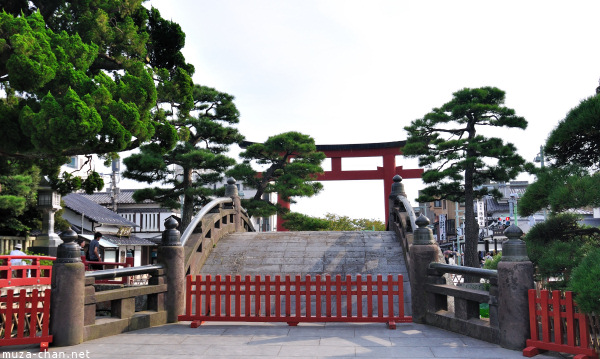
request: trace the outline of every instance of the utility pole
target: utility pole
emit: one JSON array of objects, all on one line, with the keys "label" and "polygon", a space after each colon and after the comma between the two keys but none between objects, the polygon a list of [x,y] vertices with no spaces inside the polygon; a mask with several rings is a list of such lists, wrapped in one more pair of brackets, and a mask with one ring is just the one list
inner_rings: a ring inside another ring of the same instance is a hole
[{"label": "utility pole", "polygon": [[458,231],[460,227],[460,217],[459,213],[465,211],[459,211],[459,203],[455,201],[455,211],[456,225],[455,230],[456,228],[456,233],[457,253],[458,251],[457,260],[457,265],[462,265],[461,257],[462,253],[460,242],[460,237],[464,237],[464,231],[461,230],[461,236],[458,235]]},{"label": "utility pole", "polygon": [[117,185],[117,177],[120,171],[120,162],[117,158],[117,160],[112,161],[111,185],[111,199],[112,209],[116,214],[117,210],[118,198],[120,191]]}]

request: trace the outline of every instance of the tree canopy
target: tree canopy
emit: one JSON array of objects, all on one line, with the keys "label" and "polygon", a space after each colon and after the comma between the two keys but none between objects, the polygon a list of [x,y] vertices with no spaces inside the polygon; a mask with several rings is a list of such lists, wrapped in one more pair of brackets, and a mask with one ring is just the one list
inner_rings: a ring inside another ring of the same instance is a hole
[{"label": "tree canopy", "polygon": [[[184,117],[193,106],[193,84],[190,77],[195,69],[186,63],[181,51],[185,42],[185,35],[177,24],[162,18],[157,10],[144,8],[142,0],[99,1],[37,0],[28,1],[16,0],[3,3],[0,15],[0,133],[0,161],[3,165],[20,169],[23,173],[36,172],[49,177],[54,187],[63,193],[82,188],[89,192],[103,187],[103,180],[90,166],[60,175],[59,169],[71,156],[82,155],[90,158],[94,153],[106,159],[116,158],[118,152],[134,149],[150,141],[165,150],[173,148],[177,139],[176,129],[166,119],[163,108],[168,108],[173,115]],[[7,178],[1,178],[0,185],[8,186]],[[32,192],[37,183],[32,176]]]},{"label": "tree canopy", "polygon": [[[281,201],[295,203],[292,197],[310,197],[320,192],[323,187],[321,183],[314,181],[319,173],[323,172],[321,165],[322,161],[326,158],[325,154],[316,150],[316,146],[313,138],[298,132],[288,132],[269,137],[264,143],[252,143],[239,156],[244,159],[243,163],[237,165],[226,174],[257,190],[254,198],[244,201],[244,205],[252,216],[266,217],[276,213],[285,214],[286,210],[281,206],[263,199],[263,194],[270,193],[277,193]],[[267,169],[260,172],[253,169],[252,162]]]},{"label": "tree canopy", "polygon": [[600,95],[595,95],[584,100],[576,107],[572,109],[550,134],[544,147],[544,153],[547,157],[549,166],[531,171],[537,175],[537,180],[530,185],[520,201],[519,214],[527,216],[548,207],[556,214],[570,209],[600,206],[600,151]]},{"label": "tree canopy", "polygon": [[481,185],[490,182],[506,182],[516,177],[522,170],[525,160],[517,154],[515,146],[497,137],[486,137],[480,133],[483,128],[512,128],[525,129],[528,123],[524,118],[516,115],[514,110],[504,106],[505,92],[492,86],[473,89],[465,88],[454,93],[452,100],[426,114],[423,118],[417,119],[404,129],[408,132],[406,146],[402,149],[405,156],[418,158],[420,166],[425,168],[422,178],[427,187],[422,190],[417,201],[422,202],[444,199],[465,203],[465,264],[476,268],[479,264],[477,253],[478,227],[475,218],[473,201],[487,193],[487,188]]},{"label": "tree canopy", "polygon": [[[157,10],[143,8],[141,0],[113,1],[39,1],[11,2],[0,16],[0,83],[4,97],[0,103],[0,134],[5,140],[0,145],[0,156],[17,160],[29,160],[42,168],[42,174],[58,177],[58,169],[70,156],[95,154],[111,156],[118,152],[136,148],[145,142],[155,139],[167,149],[175,144],[173,133],[154,111],[161,102],[169,102],[169,96],[191,97],[191,74],[193,67],[184,63],[180,50],[183,45],[184,35],[176,24],[163,20]],[[173,40],[167,52],[162,48],[167,42],[160,39],[166,31]],[[183,84],[178,94],[172,91],[173,81]]]},{"label": "tree canopy", "polygon": [[[165,151],[159,146],[152,144],[142,146],[140,153],[134,154],[124,160],[127,170],[123,173],[124,177],[148,183],[159,181],[168,186],[142,189],[135,192],[133,197],[137,201],[151,199],[168,208],[182,208],[182,218],[180,230],[184,230],[190,222],[194,212],[201,205],[207,203],[214,192],[211,186],[220,181],[225,170],[235,164],[235,160],[225,155],[229,145],[242,142],[243,137],[237,130],[230,126],[239,123],[239,112],[233,102],[234,97],[230,95],[205,86],[196,85],[194,89],[194,106],[192,110],[193,116],[171,120],[170,123],[178,130],[180,141],[172,151]],[[183,197],[183,205],[180,207],[180,197]]]},{"label": "tree canopy", "polygon": [[558,167],[564,167],[575,163],[585,168],[589,168],[593,170],[598,170],[600,165],[600,95],[595,95],[584,100],[576,107],[569,111],[565,117],[550,134],[545,144],[544,151],[547,157]]},{"label": "tree canopy", "polygon": [[345,216],[329,213],[326,214],[324,218],[313,217],[294,212],[289,212],[285,217],[284,227],[292,231],[385,231],[386,229],[385,225],[382,221],[371,219],[367,219],[363,218],[355,219]]}]

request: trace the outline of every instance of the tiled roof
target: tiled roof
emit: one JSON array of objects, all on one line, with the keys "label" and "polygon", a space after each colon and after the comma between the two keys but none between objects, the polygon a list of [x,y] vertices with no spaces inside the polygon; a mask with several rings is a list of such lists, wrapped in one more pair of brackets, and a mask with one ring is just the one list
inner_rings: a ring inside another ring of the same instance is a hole
[{"label": "tiled roof", "polygon": [[105,234],[103,234],[103,238],[117,245],[130,245],[151,246],[155,246],[157,244],[144,238],[133,236],[125,237],[121,237]]},{"label": "tiled roof", "polygon": [[509,210],[509,204],[507,203],[498,203],[496,199],[492,198],[486,198],[487,213],[502,212],[508,212]]},{"label": "tiled roof", "polygon": [[[86,194],[81,195],[96,203],[103,205],[107,205],[112,203],[111,196],[111,192],[97,192],[90,195]],[[138,203],[133,199],[133,194],[137,189],[121,189],[117,199],[118,203],[127,204],[134,204]],[[151,200],[145,200],[140,203],[155,203]]]},{"label": "tiled roof", "polygon": [[97,223],[136,227],[140,227],[138,225],[122,217],[116,213],[108,209],[103,207],[79,194],[75,193],[71,193],[63,198],[66,206],[70,209],[79,214],[83,214],[84,216]]}]

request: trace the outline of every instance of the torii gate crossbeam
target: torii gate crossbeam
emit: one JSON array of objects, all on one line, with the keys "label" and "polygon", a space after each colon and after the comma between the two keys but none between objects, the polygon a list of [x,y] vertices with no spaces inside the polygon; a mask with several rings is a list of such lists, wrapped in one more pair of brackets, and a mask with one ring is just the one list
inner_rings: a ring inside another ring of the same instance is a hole
[{"label": "torii gate crossbeam", "polygon": [[[393,178],[396,174],[408,179],[420,178],[424,171],[423,169],[405,169],[401,166],[396,166],[396,155],[402,155],[402,149],[405,145],[405,141],[394,142],[355,144],[325,145],[317,145],[317,150],[325,153],[326,157],[331,159],[332,168],[331,171],[326,171],[317,177],[317,181],[350,180],[383,180],[384,188],[384,208],[387,208],[388,200],[393,182]],[[383,167],[378,166],[376,170],[352,170],[346,171],[342,170],[342,158],[355,158],[357,157],[383,157]],[[278,215],[277,224],[277,231],[285,231],[282,218]],[[278,201],[280,204],[285,206],[289,209],[289,202]],[[385,215],[386,225],[388,220],[388,212],[386,209]]]}]

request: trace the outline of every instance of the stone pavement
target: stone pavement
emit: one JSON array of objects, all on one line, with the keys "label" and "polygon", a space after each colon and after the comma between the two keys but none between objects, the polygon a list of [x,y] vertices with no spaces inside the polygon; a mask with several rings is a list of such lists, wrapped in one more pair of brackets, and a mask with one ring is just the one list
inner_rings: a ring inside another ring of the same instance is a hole
[{"label": "stone pavement", "polygon": [[299,275],[342,275],[369,274],[381,274],[385,277],[389,274],[402,274],[404,280],[405,314],[410,315],[411,309],[410,285],[408,281],[408,275],[401,245],[393,232],[370,232],[348,231],[346,232],[274,232],[252,233],[236,233],[226,236],[218,242],[201,269],[201,274],[222,275],[284,275],[288,274],[292,276]]},{"label": "stone pavement", "polygon": [[[0,357],[29,358],[126,358],[130,359],[173,358],[354,358],[475,358],[500,359],[523,358],[522,352],[504,349],[499,346],[429,326],[414,323],[398,324],[397,330],[390,330],[383,324],[321,323],[302,323],[292,328],[283,323],[207,323],[196,329],[189,328],[189,321],[155,327],[89,341],[75,346],[51,349],[47,354],[38,355],[39,346],[26,349],[15,347],[0,348]],[[557,353],[547,353],[535,357],[536,359],[557,358],[571,358]]]}]

